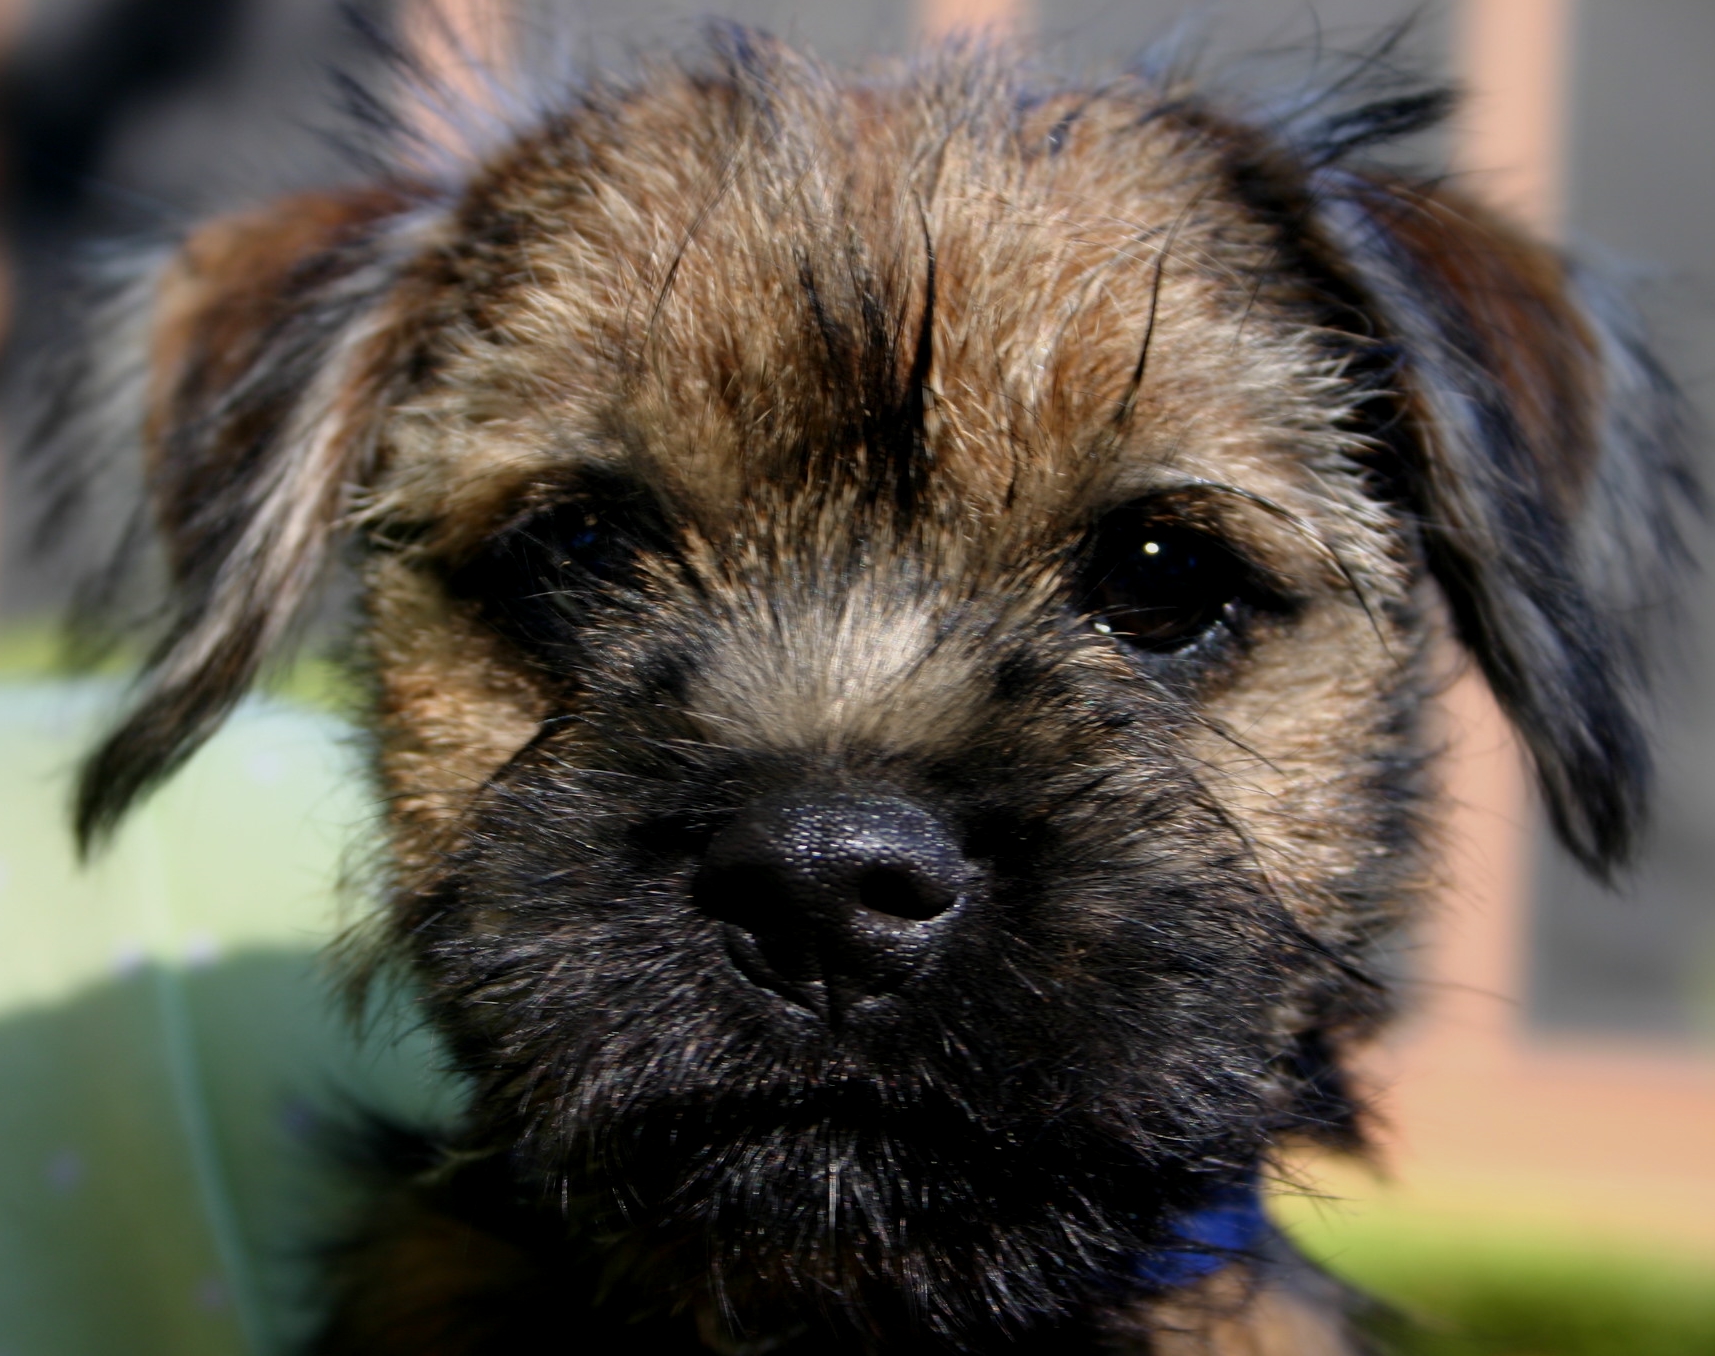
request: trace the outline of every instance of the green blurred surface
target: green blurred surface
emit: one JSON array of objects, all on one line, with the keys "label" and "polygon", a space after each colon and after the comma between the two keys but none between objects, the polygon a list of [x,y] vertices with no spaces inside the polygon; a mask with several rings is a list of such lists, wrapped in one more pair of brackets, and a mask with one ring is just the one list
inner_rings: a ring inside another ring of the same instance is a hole
[{"label": "green blurred surface", "polygon": [[1305,1250],[1356,1287],[1383,1302],[1371,1328],[1383,1352],[1407,1356],[1715,1356],[1715,1261],[1664,1249],[1652,1254],[1590,1234],[1431,1216],[1419,1209],[1370,1202],[1320,1209],[1300,1201],[1281,1212]]},{"label": "green blurred surface", "polygon": [[335,881],[343,849],[359,837],[369,813],[338,725],[323,715],[254,701],[168,788],[139,811],[110,850],[87,870],[75,866],[64,826],[68,776],[76,751],[115,690],[98,682],[0,684],[0,1356],[192,1356],[285,1350],[302,1325],[307,1254],[335,1217],[337,1204],[311,1144],[319,1118],[354,1101],[418,1117],[450,1102],[427,1042],[398,1014],[382,1020],[382,1035],[360,1044],[340,1014],[318,954],[337,926]]},{"label": "green blurred surface", "polygon": [[[137,813],[110,851],[85,870],[74,865],[64,826],[68,776],[79,748],[118,690],[95,679],[0,682],[0,1356],[259,1356],[288,1350],[303,1327],[307,1251],[337,1215],[336,1189],[311,1146],[317,1121],[354,1101],[419,1119],[453,1104],[427,1041],[397,1012],[361,1044],[342,1020],[318,952],[340,925],[335,885],[343,855],[361,841],[371,814],[341,725],[309,707],[252,701],[167,789]],[[1334,1269],[1396,1307],[1380,1329],[1387,1349],[1408,1356],[1715,1356],[1715,1266],[1606,1249],[1600,1239],[1502,1236],[1477,1224],[1456,1231],[1401,1211],[1305,1211],[1290,1211],[1293,1230]]]}]

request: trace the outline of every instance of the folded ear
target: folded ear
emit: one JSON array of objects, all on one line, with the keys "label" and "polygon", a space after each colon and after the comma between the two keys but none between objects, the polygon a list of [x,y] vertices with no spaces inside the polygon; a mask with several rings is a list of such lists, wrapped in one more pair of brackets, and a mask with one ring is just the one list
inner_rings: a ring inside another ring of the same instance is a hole
[{"label": "folded ear", "polygon": [[114,324],[111,342],[140,346],[143,353],[104,356],[104,372],[136,364],[144,374],[139,407],[118,413],[141,428],[150,503],[170,570],[169,626],[146,666],[130,710],[83,766],[75,825],[85,850],[114,826],[130,802],[178,767],[219,725],[302,614],[326,565],[352,490],[365,477],[377,419],[400,365],[407,307],[405,273],[433,223],[401,192],[305,195],[251,216],[220,220],[201,229],[133,296],[142,323]]},{"label": "folded ear", "polygon": [[1394,381],[1406,400],[1403,494],[1419,519],[1429,567],[1445,593],[1458,631],[1532,755],[1549,814],[1562,841],[1592,872],[1605,877],[1631,850],[1644,814],[1651,768],[1641,719],[1647,622],[1671,603],[1686,567],[1681,522],[1698,497],[1681,452],[1679,403],[1671,384],[1643,346],[1624,309],[1553,252],[1450,193],[1418,190],[1378,176],[1330,174],[1320,200],[1320,221],[1396,360]]}]

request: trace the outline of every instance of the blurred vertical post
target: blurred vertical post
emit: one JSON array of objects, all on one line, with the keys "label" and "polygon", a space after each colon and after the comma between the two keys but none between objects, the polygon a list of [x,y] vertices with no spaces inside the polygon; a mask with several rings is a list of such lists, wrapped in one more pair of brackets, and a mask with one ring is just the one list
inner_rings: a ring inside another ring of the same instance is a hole
[{"label": "blurred vertical post", "polygon": [[1569,118],[1568,88],[1572,51],[1572,0],[1467,0],[1462,11],[1457,58],[1469,95],[1460,130],[1457,159],[1485,199],[1543,235],[1556,236],[1562,228],[1566,193],[1566,141]]},{"label": "blurred vertical post", "polygon": [[508,0],[401,0],[401,44],[428,82],[413,107],[418,130],[432,145],[460,146],[470,130],[460,124],[461,115],[492,106],[495,93],[493,82],[515,56],[511,46],[515,33],[511,16],[519,7]]},{"label": "blurred vertical post", "polygon": [[503,65],[508,55],[510,15],[517,7],[506,0],[405,0],[402,11],[402,27],[405,48],[433,75],[455,89],[475,95],[482,92],[482,72]]},{"label": "blurred vertical post", "polygon": [[936,38],[959,32],[989,32],[1001,34],[1020,32],[1026,25],[1026,7],[1022,0],[918,0],[919,14],[919,29],[926,38]]},{"label": "blurred vertical post", "polygon": [[[1442,1045],[1447,1058],[1488,1060],[1523,1036],[1533,819],[1523,752],[1474,667],[1453,683],[1442,704],[1450,750],[1443,771],[1448,804],[1448,890],[1428,946],[1423,1039]],[[1530,230],[1551,238],[1559,233],[1564,212],[1566,89],[1570,52],[1570,0],[1464,0],[1456,57],[1468,95],[1457,129],[1456,161],[1468,188]]]},{"label": "blurred vertical post", "polygon": [[[1528,921],[1534,818],[1523,751],[1474,664],[1448,655],[1463,667],[1439,703],[1447,751],[1441,763],[1446,809],[1445,886],[1419,948],[1421,967],[1415,1012],[1393,1067],[1383,1077],[1394,1088],[1382,1108],[1400,1167],[1410,1174],[1430,1159],[1481,1163],[1485,1147],[1468,1139],[1470,1128],[1508,1108],[1495,1096],[1526,1038],[1524,1005],[1528,974]],[[1555,234],[1563,214],[1565,86],[1569,52],[1569,0],[1465,0],[1460,12],[1455,62],[1468,95],[1456,128],[1455,156],[1465,190],[1473,192],[1537,234]]]}]

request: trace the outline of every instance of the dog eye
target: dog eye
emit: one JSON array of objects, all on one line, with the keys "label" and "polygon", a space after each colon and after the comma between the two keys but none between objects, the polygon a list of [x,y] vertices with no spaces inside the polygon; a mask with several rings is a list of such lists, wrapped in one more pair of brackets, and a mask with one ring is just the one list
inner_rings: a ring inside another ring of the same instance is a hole
[{"label": "dog eye", "polygon": [[490,623],[528,648],[551,653],[575,641],[576,632],[598,595],[626,583],[639,546],[640,533],[629,508],[581,497],[537,512],[503,530],[451,577],[453,593],[477,601]]},{"label": "dog eye", "polygon": [[563,588],[580,580],[599,581],[612,578],[621,548],[609,526],[590,503],[580,502],[563,506],[540,520],[533,520],[520,530],[512,548],[522,553],[526,566],[534,565],[544,580]]},{"label": "dog eye", "polygon": [[618,578],[633,549],[614,512],[589,500],[576,500],[539,513],[507,530],[489,546],[488,556],[510,570],[520,599],[542,594],[556,600],[569,593]]},{"label": "dog eye", "polygon": [[1190,527],[1153,520],[1137,509],[1124,509],[1111,516],[1098,531],[1083,579],[1083,606],[1091,615],[1093,628],[1146,652],[1165,653],[1186,648],[1223,620],[1229,620],[1252,586],[1249,567],[1212,534]]}]

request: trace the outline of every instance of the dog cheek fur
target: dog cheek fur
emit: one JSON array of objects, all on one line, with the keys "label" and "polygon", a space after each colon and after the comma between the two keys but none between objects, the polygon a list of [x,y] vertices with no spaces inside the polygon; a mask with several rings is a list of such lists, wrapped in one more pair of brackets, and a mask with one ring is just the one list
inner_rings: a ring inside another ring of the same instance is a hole
[{"label": "dog cheek fur", "polygon": [[364,657],[374,700],[372,723],[376,773],[389,816],[392,863],[406,880],[433,873],[448,851],[457,845],[471,805],[496,773],[534,737],[548,708],[544,695],[469,605],[453,601],[437,577],[392,555],[376,555],[366,569],[367,622]]},{"label": "dog cheek fur", "polygon": [[1372,931],[1408,916],[1419,899],[1429,806],[1422,710],[1426,687],[1427,648],[1421,625],[1406,625],[1379,609],[1367,615],[1352,605],[1321,609],[1295,629],[1289,642],[1260,645],[1243,680],[1209,703],[1206,726],[1193,733],[1190,750],[1214,796],[1235,820],[1306,926],[1331,931]]}]

